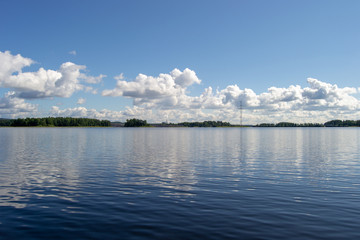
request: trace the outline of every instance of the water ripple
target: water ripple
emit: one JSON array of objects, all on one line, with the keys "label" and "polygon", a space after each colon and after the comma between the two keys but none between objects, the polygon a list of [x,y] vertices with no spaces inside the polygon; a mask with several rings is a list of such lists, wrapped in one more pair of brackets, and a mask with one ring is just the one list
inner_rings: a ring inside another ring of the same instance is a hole
[{"label": "water ripple", "polygon": [[302,239],[355,239],[360,237],[359,227],[360,173],[360,129],[346,129],[130,129],[118,128],[112,129],[84,128],[0,128],[0,231],[0,236],[5,239],[64,239],[68,238],[85,239]]}]

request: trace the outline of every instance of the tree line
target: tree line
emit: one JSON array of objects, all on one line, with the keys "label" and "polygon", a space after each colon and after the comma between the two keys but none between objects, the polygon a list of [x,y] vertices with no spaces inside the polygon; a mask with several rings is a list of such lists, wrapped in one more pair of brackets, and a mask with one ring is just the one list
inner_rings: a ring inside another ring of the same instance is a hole
[{"label": "tree line", "polygon": [[124,127],[141,127],[150,126],[148,125],[146,120],[143,120],[134,118],[132,119],[127,119],[124,125]]},{"label": "tree line", "polygon": [[275,124],[273,123],[262,123],[254,126],[257,127],[324,127],[324,124],[318,123],[301,123],[301,124],[289,122],[280,122]]},{"label": "tree line", "polygon": [[325,128],[326,127],[360,127],[360,120],[343,120],[345,121],[339,120],[334,120],[324,123]]},{"label": "tree line", "polygon": [[324,123],[300,123],[302,124],[287,122],[282,122],[274,124],[275,123],[262,123],[254,126],[257,127],[360,127],[360,120],[332,120]]},{"label": "tree line", "polygon": [[11,126],[11,125],[13,121],[14,120],[8,119],[6,119],[0,118],[0,127]]},{"label": "tree line", "polygon": [[227,122],[217,121],[206,121],[202,122],[186,122],[178,123],[179,126],[190,127],[230,127],[231,125],[231,124]]},{"label": "tree line", "polygon": [[[126,120],[124,124],[119,123],[116,125],[107,120],[102,120],[86,118],[57,117],[56,117],[48,117],[44,118],[29,118],[7,119],[0,118],[0,127],[106,127],[113,126],[136,127],[158,126],[161,127],[165,126],[168,127],[235,127],[228,122],[216,121],[192,122],[183,122],[175,124],[174,123],[166,124],[165,123],[159,124],[148,124],[146,120],[137,119],[135,118]],[[256,127],[360,127],[360,120],[332,120],[324,123],[294,123],[290,122],[268,123],[263,123],[253,126]]]},{"label": "tree line", "polygon": [[194,122],[183,122],[175,124],[171,123],[169,124],[165,123],[159,124],[148,124],[146,120],[143,120],[134,118],[132,119],[127,119],[124,125],[124,127],[145,127],[149,126],[160,127],[165,127],[163,126],[170,127],[228,127],[232,126],[231,124],[227,122],[218,121],[214,121]]},{"label": "tree line", "polygon": [[0,122],[0,126],[24,127],[109,127],[111,124],[111,122],[107,120],[102,120],[86,118],[82,118],[60,117],[47,117],[45,118],[29,118],[7,119],[2,119]]}]

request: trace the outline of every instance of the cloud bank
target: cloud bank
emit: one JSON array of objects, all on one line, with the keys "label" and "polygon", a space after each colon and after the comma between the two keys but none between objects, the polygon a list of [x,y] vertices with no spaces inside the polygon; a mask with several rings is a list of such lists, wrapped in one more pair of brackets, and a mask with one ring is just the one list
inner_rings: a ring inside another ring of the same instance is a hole
[{"label": "cloud bank", "polygon": [[8,92],[3,96],[5,97],[0,98],[0,116],[5,116],[13,118],[15,117],[26,116],[30,113],[37,111],[37,105],[26,103],[24,99],[18,98],[15,96],[15,92]]},{"label": "cloud bank", "polygon": [[201,80],[197,77],[195,72],[187,68],[182,72],[176,68],[169,74],[161,74],[157,77],[149,76],[143,74],[139,74],[134,81],[130,82],[124,81],[122,75],[116,77],[117,81],[116,87],[111,90],[105,90],[102,92],[102,96],[121,96],[134,98],[134,106],[145,105],[149,108],[171,108],[176,106],[178,107],[182,106],[187,108],[188,98],[186,91],[187,87],[193,84],[200,84]]},{"label": "cloud bank", "polygon": [[[252,89],[242,88],[237,85],[229,85],[223,89],[214,90],[211,86],[205,88],[201,94],[197,96],[188,95],[190,86],[202,83],[195,71],[187,68],[180,70],[176,68],[168,73],[161,73],[157,76],[148,76],[140,73],[133,81],[126,81],[122,73],[114,77],[116,84],[114,88],[103,90],[98,97],[100,102],[103,97],[114,97],[115,101],[121,102],[123,98],[129,98],[133,100],[133,106],[128,106],[123,110],[115,111],[106,109],[104,105],[102,110],[85,108],[80,106],[64,109],[54,106],[44,116],[62,116],[87,117],[117,121],[124,121],[129,118],[141,118],[153,122],[171,121],[172,122],[214,120],[229,121],[233,123],[239,122],[239,105],[243,108],[243,122],[251,124],[263,122],[277,122],[281,121],[304,122],[321,122],[337,118],[359,119],[360,101],[356,96],[360,92],[360,88],[352,87],[341,87],[312,78],[307,78],[307,86],[293,85],[286,88],[269,87],[267,91],[259,94],[255,93]],[[78,91],[97,93],[93,86],[102,83],[106,75],[90,76],[85,73],[86,66],[68,62],[61,64],[58,70],[40,68],[34,72],[23,72],[23,69],[35,63],[32,59],[17,55],[13,55],[8,51],[0,52],[0,87],[7,91],[0,99],[0,117],[37,116],[38,112],[38,105],[27,102],[36,99],[70,98]],[[84,104],[86,99],[78,96],[74,101],[74,106]]]},{"label": "cloud bank", "polygon": [[62,97],[69,98],[74,92],[82,90],[92,90],[92,87],[84,85],[83,83],[88,83],[92,84],[101,82],[105,75],[101,75],[97,77],[89,76],[81,72],[87,68],[82,65],[77,65],[71,62],[63,63],[58,70],[45,70],[44,68],[40,68],[37,72],[22,72],[23,68],[34,63],[34,61],[28,58],[25,58],[18,54],[14,56],[8,51],[4,52],[0,52],[0,62],[2,63],[0,67],[0,87],[12,89],[18,97],[28,99],[39,98]]},{"label": "cloud bank", "polygon": [[[267,92],[257,94],[251,89],[242,89],[236,85],[229,85],[225,89],[213,91],[212,87],[205,88],[203,92],[200,96],[191,96],[187,95],[187,87],[193,84],[198,84],[201,82],[194,71],[187,69],[182,71],[175,69],[168,74],[161,74],[157,77],[148,76],[140,74],[136,77],[134,81],[124,81],[123,78],[117,80],[116,88],[102,91],[102,95],[116,97],[120,96],[132,98],[134,106],[140,107],[146,109],[153,109],[159,112],[163,111],[176,110],[184,111],[185,115],[194,114],[194,111],[202,111],[204,117],[218,119],[232,120],[236,118],[236,114],[240,105],[249,113],[249,119],[256,120],[266,119],[273,120],[278,119],[278,121],[291,119],[296,122],[303,121],[307,116],[310,119],[326,119],[328,117],[333,118],[339,115],[348,115],[353,114],[356,118],[356,113],[360,108],[360,100],[352,95],[359,93],[358,88],[350,87],[340,88],[335,84],[328,83],[312,78],[307,78],[308,87],[303,88],[298,85],[292,85],[286,88],[270,87]],[[186,117],[178,117],[174,119],[192,118],[190,116]],[[211,114],[206,110],[212,110]],[[194,115],[201,117],[198,113]],[[285,118],[281,116],[285,114]]]}]

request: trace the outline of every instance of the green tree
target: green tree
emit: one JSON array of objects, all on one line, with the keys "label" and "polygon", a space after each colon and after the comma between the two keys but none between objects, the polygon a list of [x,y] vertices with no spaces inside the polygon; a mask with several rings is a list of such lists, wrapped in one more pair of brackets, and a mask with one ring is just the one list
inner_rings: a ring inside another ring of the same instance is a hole
[{"label": "green tree", "polygon": [[142,120],[134,118],[132,119],[127,119],[124,125],[124,127],[139,127],[148,126],[147,122],[146,120]]},{"label": "green tree", "polygon": [[325,127],[343,127],[343,121],[341,120],[333,120],[329,121],[325,123],[324,124]]},{"label": "green tree", "polygon": [[20,119],[12,120],[11,125],[16,127],[19,126],[48,126],[55,127],[82,126],[86,127],[87,126],[98,126],[107,127],[111,125],[111,122],[107,120],[90,119],[86,118],[77,118],[65,117],[67,118],[59,117],[56,118],[52,117],[48,117],[46,118],[32,118]]}]

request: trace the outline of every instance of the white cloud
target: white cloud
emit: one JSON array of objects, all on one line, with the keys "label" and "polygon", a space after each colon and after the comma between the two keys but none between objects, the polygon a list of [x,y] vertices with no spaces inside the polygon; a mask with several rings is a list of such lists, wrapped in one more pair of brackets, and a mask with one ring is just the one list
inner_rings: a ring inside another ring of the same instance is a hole
[{"label": "white cloud", "polygon": [[339,88],[336,84],[332,85],[328,83],[322,82],[316,79],[308,78],[308,83],[310,84],[310,88],[303,88],[303,96],[306,102],[305,108],[310,108],[314,110],[340,109],[345,110],[357,110],[360,108],[360,104],[359,100],[352,95],[357,93],[357,89],[348,87],[343,88]]},{"label": "white cloud", "polygon": [[[182,72],[175,68],[170,74],[161,74],[157,77],[147,76],[140,73],[134,81],[129,82],[118,79],[116,88],[111,90],[106,90],[102,92],[102,96],[123,96],[132,98],[135,106],[141,108],[154,110],[158,114],[163,111],[170,110],[180,111],[184,113],[181,117],[174,118],[173,120],[178,121],[185,118],[192,119],[194,116],[200,119],[203,116],[212,119],[226,119],[229,121],[237,121],[238,110],[240,103],[248,114],[247,119],[254,121],[269,119],[269,120],[276,119],[285,121],[291,119],[296,122],[302,121],[314,121],[309,117],[316,117],[318,119],[324,119],[329,117],[336,118],[338,114],[349,116],[355,116],[355,111],[360,110],[360,101],[352,95],[358,93],[358,89],[349,87],[339,88],[337,85],[324,82],[311,78],[307,80],[309,87],[302,88],[300,85],[292,85],[287,88],[270,87],[267,92],[257,94],[251,89],[242,89],[235,85],[229,85],[225,89],[215,91],[210,87],[206,88],[200,96],[191,96],[187,95],[187,87],[195,83],[200,83],[200,81],[192,70],[186,69]],[[198,113],[200,112],[207,112],[204,116]]]},{"label": "white cloud", "polygon": [[187,68],[182,72],[178,69],[174,69],[171,73],[171,75],[173,78],[176,84],[184,88],[185,88],[195,83],[200,84],[201,82],[201,80],[197,77],[195,72]]},{"label": "white cloud", "polygon": [[4,95],[4,97],[0,98],[0,116],[2,117],[6,117],[13,118],[26,116],[36,112],[37,110],[37,105],[26,103],[24,99],[18,98],[16,97],[14,92],[9,92]]},{"label": "white cloud", "polygon": [[77,102],[77,104],[81,105],[85,103],[86,101],[87,100],[83,98],[79,98]]},{"label": "white cloud", "polygon": [[[234,123],[240,123],[240,110],[232,106],[214,109],[180,109],[176,108],[170,109],[165,109],[147,108],[147,106],[141,106],[126,107],[126,109],[122,111],[115,111],[104,109],[99,111],[95,109],[88,109],[84,107],[61,109],[55,105],[50,112],[50,116],[59,116],[84,117],[102,119],[106,119],[112,121],[120,121],[124,122],[126,119],[135,118],[144,119],[151,123],[159,123],[167,121],[174,123],[188,121],[203,121],[207,120],[222,121],[226,121]],[[360,119],[360,113],[347,110],[333,110],[323,111],[301,110],[295,110],[287,108],[279,109],[264,108],[252,109],[248,109],[244,108],[243,113],[243,124],[254,124],[264,122],[273,122],[288,121],[301,123],[304,122],[318,122],[322,123],[329,120],[339,118],[340,115],[342,119]]]},{"label": "white cloud", "polygon": [[76,56],[77,54],[78,53],[74,50],[73,50],[68,53],[71,55],[72,55]]},{"label": "white cloud", "polygon": [[133,82],[122,81],[122,75],[117,77],[118,81],[115,89],[109,90],[104,90],[102,93],[103,96],[121,96],[134,98],[134,104],[152,103],[155,100],[160,100],[166,98],[170,101],[176,101],[180,99],[175,99],[173,98],[180,97],[185,94],[186,87],[192,84],[196,83],[200,83],[200,81],[192,70],[186,68],[182,73],[179,69],[175,69],[169,74],[161,74],[157,77],[148,76],[143,74],[139,74]]},{"label": "white cloud", "polygon": [[23,98],[34,98],[57,97],[70,97],[75,92],[89,88],[80,82],[93,83],[99,83],[105,75],[101,75],[97,77],[89,76],[81,72],[87,67],[69,62],[63,63],[58,70],[45,70],[44,68],[40,68],[37,72],[23,72],[21,71],[23,67],[28,66],[34,62],[30,59],[24,58],[20,55],[13,56],[8,52],[0,53],[0,60],[2,63],[0,69],[0,87],[10,88],[15,91],[18,97]]},{"label": "white cloud", "polygon": [[96,77],[92,76],[88,76],[85,74],[81,73],[79,77],[87,83],[92,84],[96,84],[101,83],[103,78],[107,77],[106,75],[100,74],[100,75]]},{"label": "white cloud", "polygon": [[14,73],[18,72],[20,73],[23,67],[29,66],[34,63],[32,59],[22,57],[20,54],[14,55],[16,56],[12,55],[9,51],[1,52],[0,50],[0,81],[9,77]]},{"label": "white cloud", "polygon": [[94,87],[89,86],[85,86],[84,89],[85,92],[89,92],[95,95],[98,93],[98,90],[93,88]]},{"label": "white cloud", "polygon": [[148,110],[143,108],[136,107],[136,106],[132,108],[128,107],[123,111],[115,111],[104,109],[99,111],[95,109],[88,109],[84,107],[69,108],[65,109],[61,109],[57,106],[53,106],[50,112],[50,116],[65,117],[83,117],[101,119],[113,121],[124,121],[131,118],[139,118],[146,119],[153,118],[152,110]]},{"label": "white cloud", "polygon": [[114,77],[115,80],[123,80],[124,78],[124,74],[122,73]]},{"label": "white cloud", "polygon": [[[239,122],[239,105],[242,104],[244,113],[244,123],[273,122],[283,121],[306,122],[324,121],[335,118],[360,119],[360,102],[356,95],[360,92],[360,88],[350,87],[342,87],[311,78],[306,79],[308,86],[292,85],[286,88],[271,87],[265,92],[258,94],[251,89],[246,88],[242,89],[236,85],[230,85],[223,89],[215,90],[211,87],[205,88],[202,94],[195,96],[188,95],[188,86],[202,83],[194,71],[187,68],[182,71],[176,68],[167,74],[162,73],[157,76],[148,76],[140,73],[133,81],[125,81],[123,73],[113,77],[117,82],[115,88],[102,91],[102,96],[125,97],[133,99],[133,107],[128,107],[122,111],[87,109],[83,107],[70,108],[62,110],[58,107],[53,107],[51,111],[52,115],[87,117],[122,121],[133,117],[146,119],[150,122],[160,122],[168,120],[172,122],[188,121],[217,120]],[[69,62],[63,63],[58,70],[40,68],[34,72],[22,72],[24,68],[33,64],[34,60],[7,52],[0,52],[0,87],[13,90],[0,99],[0,117],[7,116],[19,116],[33,113],[37,111],[37,106],[26,102],[24,99],[62,97],[71,97],[76,91],[83,91],[97,94],[97,90],[87,84],[99,84],[106,75],[90,76],[85,73],[87,67]],[[85,99],[79,98],[76,104],[85,104]]]},{"label": "white cloud", "polygon": [[215,120],[217,115],[209,113],[204,113],[203,111],[199,110],[180,111],[176,110],[158,110],[148,109],[136,106],[132,107],[133,108],[127,107],[122,111],[115,111],[104,109],[99,111],[95,109],[88,109],[84,107],[69,108],[65,109],[61,109],[57,106],[53,106],[50,112],[50,116],[63,117],[83,117],[100,119],[104,119],[112,121],[120,121],[124,122],[128,119],[135,118],[144,119],[152,123],[160,123],[170,119],[171,122],[192,121],[199,121],[212,119]]}]

